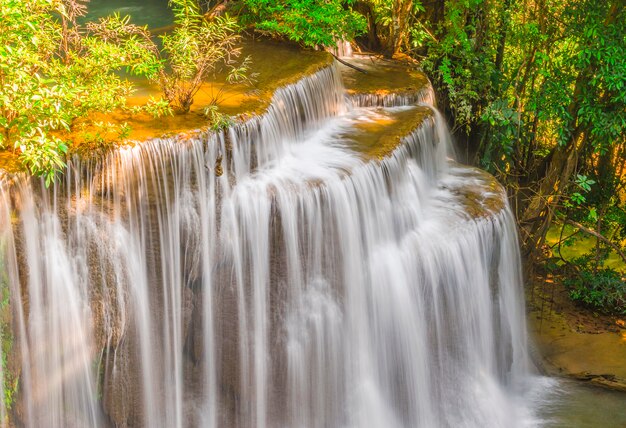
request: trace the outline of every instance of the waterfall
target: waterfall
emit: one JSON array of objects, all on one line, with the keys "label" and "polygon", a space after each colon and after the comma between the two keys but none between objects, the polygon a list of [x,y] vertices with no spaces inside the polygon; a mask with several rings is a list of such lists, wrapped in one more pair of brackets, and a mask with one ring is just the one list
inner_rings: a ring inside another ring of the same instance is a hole
[{"label": "waterfall", "polygon": [[276,92],[266,113],[224,131],[183,138],[155,139],[133,147],[120,148],[98,163],[73,159],[61,181],[46,189],[39,180],[5,175],[0,187],[0,255],[4,297],[1,338],[13,338],[0,372],[5,389],[11,379],[20,379],[10,410],[3,399],[2,414],[28,427],[459,427],[521,427],[531,411],[520,392],[528,371],[522,288],[516,232],[503,189],[487,174],[452,162],[449,137],[439,114],[428,115],[386,159],[373,160],[350,149],[357,125],[433,99],[431,90],[414,96],[346,98],[339,71],[332,66]]},{"label": "waterfall", "polygon": [[337,40],[336,45],[326,49],[330,52],[337,57],[341,57],[348,58],[353,56],[353,51],[352,46],[350,42],[345,40]]}]

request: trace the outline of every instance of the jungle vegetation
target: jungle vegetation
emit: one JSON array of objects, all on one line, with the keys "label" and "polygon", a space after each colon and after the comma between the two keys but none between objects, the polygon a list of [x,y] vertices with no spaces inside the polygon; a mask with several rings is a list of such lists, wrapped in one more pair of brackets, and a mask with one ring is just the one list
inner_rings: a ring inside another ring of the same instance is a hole
[{"label": "jungle vegetation", "polygon": [[[82,23],[87,12],[88,0],[0,0],[0,147],[11,149],[19,155],[20,162],[33,174],[43,176],[48,185],[64,166],[69,144],[60,136],[63,131],[73,131],[90,121],[92,113],[106,113],[125,108],[135,113],[147,112],[155,116],[188,111],[203,80],[215,73],[226,70],[226,84],[246,80],[249,60],[240,58],[239,22],[227,15],[206,18],[196,0],[170,0],[175,26],[171,31],[156,38],[147,27],[134,26],[127,16],[114,15],[101,18],[95,22]],[[145,105],[131,108],[125,103],[135,88],[128,76],[142,76],[158,84],[162,91],[162,98],[151,98]],[[113,133],[121,137],[128,133],[127,125],[97,122],[91,125],[103,128],[102,133]]]},{"label": "jungle vegetation", "polygon": [[[519,226],[524,254],[530,268],[542,260],[544,266],[554,266],[556,258],[574,272],[569,283],[571,297],[593,308],[621,314],[626,313],[626,285],[623,274],[603,265],[610,252],[622,260],[625,269],[626,209],[626,16],[623,0],[596,1],[592,0],[364,0],[343,2],[329,27],[337,28],[356,12],[365,18],[366,26],[354,40],[360,49],[388,56],[413,59],[427,73],[437,92],[439,106],[448,118],[459,147],[468,161],[494,173],[508,189]],[[303,21],[312,22],[320,16],[311,3],[324,7],[322,2],[243,0],[251,13],[257,14],[258,26],[264,30],[273,30],[308,46],[316,33],[302,35],[303,28],[281,11],[288,7],[291,16],[300,13]],[[580,234],[595,242],[588,252],[568,261],[561,256],[560,247],[572,244]],[[548,244],[546,238],[548,231],[556,227],[561,229],[557,242]],[[345,35],[361,30],[360,24],[346,26]]]},{"label": "jungle vegetation", "polygon": [[[157,41],[147,28],[131,25],[126,17],[114,16],[82,26],[78,22],[88,4],[82,0],[0,0],[0,146],[14,149],[32,173],[45,176],[49,183],[63,164],[66,145],[55,132],[72,127],[92,112],[123,108],[133,85],[119,71],[145,76],[161,85],[163,97],[141,107],[157,115],[188,111],[199,83],[209,74],[227,66],[232,80],[245,79],[251,65],[238,56],[239,30],[243,28],[292,40],[308,48],[330,47],[339,39],[350,40],[361,50],[414,62],[427,73],[437,92],[439,106],[445,114],[465,159],[495,174],[506,187],[520,228],[521,244],[527,261],[558,259],[556,248],[570,244],[576,235],[585,235],[594,242],[588,253],[567,262],[585,286],[572,285],[572,296],[591,306],[598,304],[618,313],[626,307],[626,287],[623,276],[603,265],[610,253],[626,261],[624,245],[626,234],[626,17],[624,0],[206,0],[170,0],[176,20],[175,30]],[[547,244],[546,235],[557,226],[562,229],[556,244]],[[603,295],[596,290],[612,290]]]}]

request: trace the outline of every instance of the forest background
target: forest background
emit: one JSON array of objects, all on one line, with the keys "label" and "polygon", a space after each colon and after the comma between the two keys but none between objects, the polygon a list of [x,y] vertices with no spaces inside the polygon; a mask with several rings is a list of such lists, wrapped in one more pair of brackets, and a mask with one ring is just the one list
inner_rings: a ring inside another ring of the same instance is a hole
[{"label": "forest background", "polygon": [[[81,128],[92,114],[124,109],[160,116],[188,111],[199,84],[208,76],[219,72],[225,75],[225,84],[244,82],[252,77],[254,65],[239,55],[242,30],[288,39],[310,49],[330,48],[340,40],[350,41],[358,50],[413,63],[428,75],[437,93],[437,101],[453,132],[462,159],[494,174],[506,186],[519,227],[522,248],[529,276],[535,268],[564,275],[571,298],[597,311],[626,315],[626,52],[625,0],[290,0],[170,1],[175,24],[171,31],[158,37],[119,14],[84,23],[88,2],[81,0],[0,0],[0,146],[15,153],[24,167],[51,183],[64,167],[69,145],[61,135]],[[163,95],[142,106],[127,107],[126,100],[134,87],[125,76],[134,74],[148,79],[160,86]],[[206,110],[207,119],[220,127],[230,123],[215,104]],[[124,124],[96,124],[121,139],[128,132]]]}]

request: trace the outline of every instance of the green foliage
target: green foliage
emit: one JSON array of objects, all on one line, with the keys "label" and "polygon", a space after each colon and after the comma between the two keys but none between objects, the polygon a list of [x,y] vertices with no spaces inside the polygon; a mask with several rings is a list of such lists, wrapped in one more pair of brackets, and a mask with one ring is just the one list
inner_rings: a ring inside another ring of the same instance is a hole
[{"label": "green foliage", "polygon": [[229,116],[225,114],[220,112],[217,105],[212,104],[204,109],[204,113],[210,121],[212,130],[217,131],[225,129],[229,127],[234,123],[233,119]]},{"label": "green foliage", "polygon": [[174,26],[172,31],[161,36],[161,43],[159,47],[146,27],[140,27],[130,24],[127,18],[122,18],[118,15],[102,19],[96,24],[91,24],[90,28],[104,39],[103,44],[108,52],[117,53],[129,52],[141,59],[128,68],[129,72],[143,75],[159,85],[164,94],[165,100],[152,100],[141,109],[156,116],[176,111],[184,114],[189,111],[195,96],[207,78],[221,72],[227,72],[226,83],[247,83],[250,65],[249,57],[239,60],[241,54],[239,26],[235,19],[226,15],[213,17],[204,16],[196,0],[171,0],[170,5],[174,14]]},{"label": "green foliage", "polygon": [[160,85],[170,105],[180,112],[187,112],[193,102],[193,98],[206,78],[224,69],[228,70],[229,79],[242,81],[249,65],[249,59],[244,59],[243,66],[237,61],[241,53],[238,21],[228,16],[218,16],[210,19],[203,16],[196,0],[170,0],[175,18],[175,26],[172,33],[161,36],[164,56],[167,60],[167,69],[161,69],[159,75],[153,77]]},{"label": "green foliage", "polygon": [[275,33],[286,37],[307,47],[334,46],[338,40],[349,40],[366,30],[366,23],[364,17],[350,9],[354,0],[328,0],[321,2],[314,0],[280,0],[276,1],[264,0],[242,0],[245,10],[243,16],[244,22],[252,24],[257,30]]},{"label": "green foliage", "polygon": [[418,15],[426,10],[420,0],[369,0],[368,3],[372,11],[376,25],[379,40],[385,52],[392,55],[398,52],[404,47],[408,52],[413,48],[422,46],[431,35],[422,21],[418,19]]},{"label": "green foliage", "polygon": [[492,164],[493,167],[500,168],[504,167],[503,162],[506,158],[510,157],[514,154],[515,145],[519,137],[520,119],[520,114],[512,108],[503,100],[496,100],[485,107],[480,119],[481,123],[488,123],[490,127],[490,138],[498,141],[498,145],[497,150],[493,144],[487,144],[481,158],[481,165],[487,165]]},{"label": "green foliage", "polygon": [[[86,14],[86,0],[0,0],[1,17],[0,28],[0,148],[8,148],[18,152],[20,160],[33,174],[43,176],[47,186],[52,182],[57,172],[63,168],[68,145],[61,137],[63,131],[73,131],[77,123],[84,125],[92,113],[106,113],[118,109],[126,109],[133,113],[146,112],[156,117],[178,111],[187,112],[204,79],[212,74],[226,70],[228,83],[243,83],[249,71],[249,59],[238,64],[237,59],[240,55],[238,25],[235,20],[227,16],[208,19],[203,16],[195,0],[171,0],[176,25],[172,32],[161,37],[161,49],[157,46],[147,28],[131,24],[128,18],[117,14],[80,26],[77,20]],[[144,106],[127,108],[125,103],[134,88],[121,72],[147,77],[161,85],[165,99],[152,99]],[[113,136],[120,137],[127,134],[123,124],[116,131],[95,122],[95,131],[86,134],[86,149],[91,153],[100,152],[111,145]]]},{"label": "green foliage", "polygon": [[81,136],[83,140],[76,152],[84,159],[101,157],[113,147],[117,142],[129,137],[132,128],[126,123],[119,124],[110,122],[98,121],[88,124],[84,123],[80,125]]},{"label": "green foliage", "polygon": [[[1,383],[0,387],[2,388],[4,401],[4,408],[9,412],[13,407],[19,387],[19,376],[9,370],[8,357],[13,351],[14,337],[11,328],[11,324],[9,320],[11,319],[10,295],[8,275],[8,271],[4,263],[6,251],[6,242],[0,243],[0,345]],[[5,420],[0,420],[0,425],[4,425],[9,422]]]},{"label": "green foliage", "polygon": [[70,119],[63,108],[74,92],[74,88],[60,84],[53,74],[58,74],[59,62],[54,56],[58,45],[62,38],[62,33],[48,13],[59,9],[50,1],[15,1],[3,0],[0,4],[2,20],[0,26],[0,128],[1,132],[0,143],[3,147],[12,147],[20,152],[24,163],[36,174],[45,175],[48,183],[52,178],[53,171],[63,164],[62,156],[66,149],[62,142],[48,135],[50,129],[68,128]]},{"label": "green foliage", "polygon": [[92,37],[86,37],[84,41],[95,53],[94,60],[102,64],[107,64],[109,68],[118,70],[123,69],[130,74],[149,77],[156,77],[163,67],[164,61],[158,57],[158,50],[152,41],[150,32],[146,26],[141,27],[130,23],[130,17],[115,14],[101,18],[96,22],[88,22],[87,27]]},{"label": "green foliage", "polygon": [[593,309],[605,313],[622,315],[626,315],[626,282],[619,272],[606,268],[593,271],[587,265],[576,276],[565,280],[565,284],[569,290],[569,295],[573,300]]},{"label": "green foliage", "polygon": [[142,106],[135,106],[130,109],[131,113],[137,114],[143,112],[149,114],[154,118],[160,117],[173,114],[172,106],[170,106],[170,102],[165,99],[161,98],[157,99],[151,96],[146,104]]},{"label": "green foliage", "polygon": [[222,130],[232,125],[233,121],[231,117],[219,111],[219,105],[233,93],[229,90],[234,85],[244,85],[248,86],[253,84],[258,74],[251,71],[251,61],[250,57],[246,57],[240,64],[231,68],[227,75],[225,80],[222,84],[214,85],[212,84],[209,90],[210,92],[209,105],[203,109],[204,115],[209,119],[211,129],[216,130]]},{"label": "green foliage", "polygon": [[50,185],[54,179],[56,172],[62,169],[65,165],[62,155],[67,152],[67,145],[60,139],[54,136],[45,134],[44,127],[36,127],[32,130],[29,130],[27,134],[23,134],[20,139],[20,154],[19,159],[33,174],[44,177],[46,186]]},{"label": "green foliage", "polygon": [[520,225],[522,242],[529,261],[541,256],[550,222],[555,218],[577,222],[583,232],[595,238],[595,269],[606,251],[623,249],[626,232],[626,11],[623,0],[528,0],[445,0],[438,2],[423,2],[408,0],[368,0],[358,4],[368,18],[367,44],[371,49],[379,48],[386,54],[403,51],[420,60],[438,95],[438,105],[452,122],[457,141],[468,145],[466,153],[474,153],[474,162],[495,174],[509,189]]},{"label": "green foliage", "polygon": [[[438,22],[423,21],[413,26],[426,54],[423,66],[442,95],[442,105],[453,117],[456,129],[462,129],[475,141],[479,142],[478,157],[484,167],[501,173],[505,179],[527,176],[547,156],[553,152],[556,144],[565,145],[582,142],[591,149],[580,151],[585,155],[609,151],[622,140],[626,130],[626,69],[624,36],[626,29],[623,6],[618,0],[608,2],[561,0],[528,3],[505,0],[490,2],[482,0],[447,0],[442,10],[444,14]],[[435,37],[427,37],[428,25]],[[432,16],[432,11],[423,16]]]},{"label": "green foliage", "polygon": [[[607,215],[625,204],[619,195],[626,187],[626,45],[626,12],[622,1],[556,0],[521,2],[513,0],[447,0],[428,4],[412,23],[412,45],[423,58],[422,63],[439,95],[439,105],[454,122],[454,131],[470,146],[468,152],[474,152],[476,163],[496,174],[511,190],[523,229],[522,237],[528,251],[540,248],[549,224],[554,215],[575,218],[600,234],[620,229]],[[392,9],[402,2],[370,0],[369,4],[383,4],[376,11],[378,24],[387,24]],[[617,237],[607,236],[615,245],[622,246]]]},{"label": "green foliage", "polygon": [[136,73],[146,73],[159,67],[144,50],[140,38],[130,33],[123,44],[111,44],[108,39],[109,35],[128,23],[127,19],[118,16],[106,18],[99,23],[82,27],[77,22],[77,18],[85,14],[86,9],[84,0],[0,0],[1,17],[0,32],[0,146],[18,151],[21,162],[35,175],[43,176],[48,186],[63,166],[67,145],[59,136],[60,131],[69,130],[76,120],[87,117],[94,112],[108,112],[122,107],[133,86],[117,73],[123,69]]},{"label": "green foliage", "polygon": [[[454,129],[464,129],[467,133],[482,119],[501,127],[508,119],[507,125],[513,122],[510,114],[505,103],[497,103],[486,109],[487,105],[495,99],[493,91],[497,81],[495,61],[498,37],[496,32],[486,31],[490,26],[495,27],[500,6],[496,3],[492,5],[479,0],[447,1],[443,20],[434,27],[435,38],[426,38],[427,55],[423,62],[423,66],[430,76],[436,86],[445,95],[447,103],[443,106],[452,113],[455,123]],[[510,132],[501,131],[503,138],[510,140]]]},{"label": "green foliage", "polygon": [[[569,200],[565,200],[564,205],[567,208],[571,208],[575,206],[580,206],[584,204],[587,200],[585,196],[580,192],[586,193],[591,191],[591,186],[596,183],[594,180],[589,178],[585,175],[577,174],[574,183],[579,190],[572,192],[569,196]],[[593,218],[597,220],[597,210],[594,208],[590,210],[590,218]]]}]

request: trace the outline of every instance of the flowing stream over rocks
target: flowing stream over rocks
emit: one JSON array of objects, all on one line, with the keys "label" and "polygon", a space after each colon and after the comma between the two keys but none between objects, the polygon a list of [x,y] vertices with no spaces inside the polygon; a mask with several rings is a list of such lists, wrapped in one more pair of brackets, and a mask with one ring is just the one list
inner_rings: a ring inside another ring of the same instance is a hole
[{"label": "flowing stream over rocks", "polygon": [[[267,112],[220,133],[152,140],[131,148],[120,148],[98,163],[74,159],[60,182],[46,190],[39,180],[5,175],[0,187],[0,255],[2,287],[3,390],[2,419],[12,426],[59,428],[86,427],[516,427],[536,424],[529,394],[529,369],[517,235],[503,189],[487,174],[454,163],[444,122],[433,107],[429,88],[414,96],[347,96],[335,65],[277,91]],[[385,158],[373,160],[353,149],[357,127],[420,108],[430,112]]]}]

